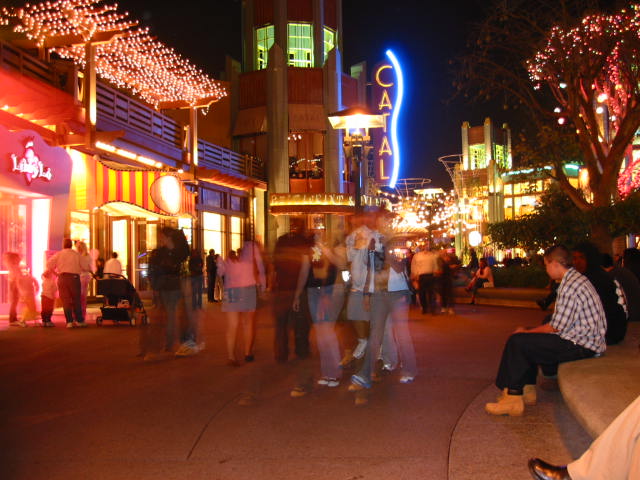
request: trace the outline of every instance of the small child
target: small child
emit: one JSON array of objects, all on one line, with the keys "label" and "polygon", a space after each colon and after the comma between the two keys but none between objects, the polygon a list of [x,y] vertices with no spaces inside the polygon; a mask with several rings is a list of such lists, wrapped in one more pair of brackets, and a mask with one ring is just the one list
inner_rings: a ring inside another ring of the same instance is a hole
[{"label": "small child", "polygon": [[17,279],[17,284],[20,302],[24,305],[22,313],[22,318],[19,322],[19,326],[26,327],[26,322],[30,320],[35,320],[37,317],[36,305],[35,300],[35,296],[39,289],[38,283],[32,275],[26,271],[23,271]]},{"label": "small child", "polygon": [[57,286],[54,272],[50,270],[46,270],[42,275],[41,309],[42,327],[55,327],[51,320],[54,308],[54,306],[57,290]]}]

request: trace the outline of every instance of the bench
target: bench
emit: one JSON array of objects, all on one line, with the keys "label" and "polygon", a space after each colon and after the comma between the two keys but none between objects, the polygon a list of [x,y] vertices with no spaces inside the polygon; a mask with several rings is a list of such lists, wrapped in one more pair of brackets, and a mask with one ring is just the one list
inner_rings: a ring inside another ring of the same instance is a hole
[{"label": "bench", "polygon": [[640,322],[631,322],[625,340],[620,344],[608,347],[606,353],[601,357],[563,363],[558,368],[558,383],[566,404],[578,421],[593,438],[597,437],[628,405],[640,395]]},{"label": "bench", "polygon": [[[478,305],[487,305],[517,307],[532,308],[539,308],[535,301],[547,296],[549,291],[545,289],[535,288],[526,288],[496,287],[484,288],[477,289],[475,303]],[[464,287],[459,286],[454,288],[454,294],[456,303],[462,304],[469,303],[471,299],[471,293],[465,291]]]}]

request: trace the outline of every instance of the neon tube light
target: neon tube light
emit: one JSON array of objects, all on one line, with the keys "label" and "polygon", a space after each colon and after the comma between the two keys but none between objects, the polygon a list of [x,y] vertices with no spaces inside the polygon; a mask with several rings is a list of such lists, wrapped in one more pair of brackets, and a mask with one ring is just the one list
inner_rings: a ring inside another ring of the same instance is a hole
[{"label": "neon tube light", "polygon": [[398,84],[396,103],[393,109],[391,124],[391,139],[394,156],[393,168],[389,187],[394,188],[398,178],[401,156],[397,133],[398,118],[402,105],[404,93],[404,83],[402,71],[399,63],[396,57],[391,50],[387,50],[386,54],[393,66],[396,73]]}]

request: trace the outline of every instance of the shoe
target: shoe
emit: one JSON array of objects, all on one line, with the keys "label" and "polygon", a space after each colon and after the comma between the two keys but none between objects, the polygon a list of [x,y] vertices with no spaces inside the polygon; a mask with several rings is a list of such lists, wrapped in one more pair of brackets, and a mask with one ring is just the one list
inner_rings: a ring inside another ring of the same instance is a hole
[{"label": "shoe", "polygon": [[358,339],[358,344],[352,354],[353,358],[358,359],[362,358],[364,355],[367,344],[367,340],[365,339]]},{"label": "shoe", "polygon": [[344,356],[338,365],[342,368],[349,368],[354,360],[354,358],[351,350],[345,350]]},{"label": "shoe", "polygon": [[[525,406],[534,406],[537,404],[537,400],[536,385],[525,385],[523,389],[523,395],[522,393],[523,402]],[[506,388],[501,391],[501,393],[497,396],[496,401],[499,402],[507,393],[508,389]]]},{"label": "shoe", "polygon": [[88,326],[89,325],[85,322],[79,322],[75,324],[76,327],[81,328],[87,328]]},{"label": "shoe", "polygon": [[340,380],[336,378],[328,377],[321,377],[317,382],[318,386],[319,385],[330,387],[335,387],[339,386],[340,382]]},{"label": "shoe", "polygon": [[447,313],[450,315],[454,315],[456,314],[454,309],[453,308],[449,308]]},{"label": "shoe", "polygon": [[291,398],[299,398],[307,395],[308,392],[306,388],[302,386],[295,386],[290,393]]},{"label": "shoe", "polygon": [[240,367],[241,365],[241,363],[234,359],[228,359],[226,364],[227,366],[236,367]]},{"label": "shoe", "polygon": [[528,466],[529,470],[533,478],[537,480],[571,480],[571,478],[566,467],[567,466],[555,466],[547,463],[537,458],[529,459]]},{"label": "shoe", "polygon": [[382,370],[383,372],[387,372],[389,373],[394,371],[395,369],[397,367],[391,364],[386,363],[382,365]]},{"label": "shoe", "polygon": [[75,328],[75,324],[71,322],[69,322],[66,324],[66,328],[68,329]]},{"label": "shoe", "polygon": [[180,357],[184,357],[196,355],[199,351],[198,347],[192,342],[188,341],[180,345],[176,351],[174,355]]},{"label": "shoe", "polygon": [[506,393],[495,403],[486,403],[485,408],[486,412],[492,415],[522,416],[524,412],[524,403],[522,395],[511,395]]},{"label": "shoe", "polygon": [[411,383],[415,380],[415,376],[411,376],[405,375],[401,377],[399,381],[400,383],[405,384]]},{"label": "shoe", "polygon": [[250,363],[248,362],[253,362],[255,359],[253,354],[249,355],[245,355],[245,362]]},{"label": "shoe", "polygon": [[55,326],[52,321],[51,323],[50,321],[48,322],[43,322],[42,326],[44,327],[51,328],[51,327],[55,327]]},{"label": "shoe", "polygon": [[351,375],[351,384],[349,387],[349,391],[353,392],[358,391],[363,389],[367,389],[371,388],[371,383],[367,381],[359,375]]}]

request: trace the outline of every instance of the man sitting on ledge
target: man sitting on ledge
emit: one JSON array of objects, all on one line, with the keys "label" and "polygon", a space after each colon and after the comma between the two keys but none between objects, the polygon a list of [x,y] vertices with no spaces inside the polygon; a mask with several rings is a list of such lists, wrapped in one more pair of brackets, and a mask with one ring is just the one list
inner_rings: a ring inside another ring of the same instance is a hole
[{"label": "man sitting on ledge", "polygon": [[605,351],[606,347],[605,341],[606,323],[605,314],[599,296],[587,278],[571,267],[571,253],[563,246],[553,246],[545,252],[544,259],[547,272],[551,279],[560,281],[555,308],[550,322],[530,329],[519,327],[508,339],[503,352],[495,385],[503,391],[497,402],[486,404],[485,408],[488,414],[518,416],[523,414],[525,405],[535,405],[536,399],[535,384],[539,365],[543,366],[546,373],[556,372],[558,363],[592,357]]},{"label": "man sitting on ledge", "polygon": [[630,404],[602,433],[591,445],[589,449],[577,460],[566,466],[554,466],[536,458],[529,460],[529,469],[533,478],[537,480],[587,480],[610,479],[635,479],[640,478],[640,396]]}]

